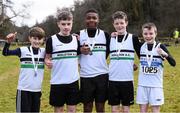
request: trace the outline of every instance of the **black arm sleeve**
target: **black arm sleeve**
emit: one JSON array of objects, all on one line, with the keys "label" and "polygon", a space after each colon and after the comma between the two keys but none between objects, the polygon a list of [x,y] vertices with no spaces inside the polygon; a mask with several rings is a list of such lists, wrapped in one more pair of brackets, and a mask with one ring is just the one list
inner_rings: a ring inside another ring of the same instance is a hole
[{"label": "black arm sleeve", "polygon": [[162,49],[168,54],[168,58],[167,56],[166,58],[168,62],[171,66],[176,66],[176,62],[169,52],[165,45],[163,44],[161,44],[160,47]]},{"label": "black arm sleeve", "polygon": [[18,48],[13,50],[9,50],[10,44],[6,42],[3,49],[2,53],[4,56],[8,56],[12,55],[19,56],[20,58],[21,54],[20,48]]},{"label": "black arm sleeve", "polygon": [[139,41],[138,37],[134,35],[133,36],[133,45],[135,50],[138,57],[139,59],[140,57],[140,49],[142,45]]},{"label": "black arm sleeve", "polygon": [[78,39],[77,42],[78,46],[77,51],[77,55],[80,55],[81,54],[80,49],[80,41]]},{"label": "black arm sleeve", "polygon": [[110,36],[107,32],[103,32],[105,33],[106,41],[106,60],[110,52]]},{"label": "black arm sleeve", "polygon": [[52,39],[53,38],[49,37],[46,42],[46,54],[52,54],[53,49],[52,44]]}]

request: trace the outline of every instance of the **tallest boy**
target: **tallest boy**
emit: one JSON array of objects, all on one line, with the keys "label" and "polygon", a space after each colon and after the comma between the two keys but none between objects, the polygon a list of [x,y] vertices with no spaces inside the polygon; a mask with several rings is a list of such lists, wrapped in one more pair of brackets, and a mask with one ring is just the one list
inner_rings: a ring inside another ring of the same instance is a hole
[{"label": "tallest boy", "polygon": [[97,28],[99,21],[99,16],[96,10],[92,9],[89,10],[85,12],[85,20],[86,28],[80,31],[80,43],[81,47],[80,64],[80,65],[81,87],[81,89],[80,87],[82,97],[82,101],[84,105],[84,112],[92,112],[93,105],[94,99],[95,101],[96,111],[99,112],[104,112],[104,105],[107,98],[108,77],[108,67],[106,61],[107,56],[109,52],[109,34],[98,28]]}]

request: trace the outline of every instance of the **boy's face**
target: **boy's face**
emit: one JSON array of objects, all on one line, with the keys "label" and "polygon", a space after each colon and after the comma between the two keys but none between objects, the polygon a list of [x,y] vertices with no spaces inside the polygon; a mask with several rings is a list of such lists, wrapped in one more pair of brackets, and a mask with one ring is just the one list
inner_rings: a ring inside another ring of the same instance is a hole
[{"label": "boy's face", "polygon": [[91,12],[90,12],[86,14],[85,23],[87,28],[96,28],[99,22],[99,18],[97,13]]},{"label": "boy's face", "polygon": [[43,43],[43,38],[35,37],[29,37],[29,41],[30,41],[32,47],[37,48],[39,48]]},{"label": "boy's face", "polygon": [[115,29],[118,33],[118,34],[122,35],[126,32],[126,28],[128,24],[127,20],[126,22],[125,19],[120,19],[118,18],[114,20],[113,25]]},{"label": "boy's face", "polygon": [[72,20],[61,20],[58,22],[57,23],[60,30],[61,35],[66,36],[70,35],[70,34],[72,27],[72,22],[73,24]]},{"label": "boy's face", "polygon": [[142,34],[145,41],[146,42],[149,44],[153,44],[157,35],[157,33],[156,33],[154,28],[152,26],[149,30],[149,28],[145,28],[143,29],[143,33]]}]

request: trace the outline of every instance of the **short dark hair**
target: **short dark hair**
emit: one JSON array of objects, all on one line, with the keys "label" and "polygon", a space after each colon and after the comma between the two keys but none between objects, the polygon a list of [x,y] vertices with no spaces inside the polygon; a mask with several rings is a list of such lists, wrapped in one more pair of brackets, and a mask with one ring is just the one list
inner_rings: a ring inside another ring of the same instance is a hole
[{"label": "short dark hair", "polygon": [[57,20],[59,21],[64,20],[73,20],[73,16],[71,12],[66,10],[62,10],[64,11],[60,11],[57,16]]},{"label": "short dark hair", "polygon": [[155,24],[151,22],[149,22],[142,25],[142,31],[145,27],[146,28],[149,30],[152,28],[154,28],[156,34],[157,32],[157,28]]},{"label": "short dark hair", "polygon": [[116,19],[125,19],[125,21],[128,21],[128,18],[126,13],[122,11],[116,11],[112,16],[113,21]]},{"label": "short dark hair", "polygon": [[85,13],[85,14],[90,13],[97,13],[98,15],[98,11],[96,9],[92,8],[90,9],[88,9]]},{"label": "short dark hair", "polygon": [[29,37],[36,37],[40,38],[40,39],[45,37],[45,32],[42,28],[38,27],[34,27],[30,29],[29,32]]}]

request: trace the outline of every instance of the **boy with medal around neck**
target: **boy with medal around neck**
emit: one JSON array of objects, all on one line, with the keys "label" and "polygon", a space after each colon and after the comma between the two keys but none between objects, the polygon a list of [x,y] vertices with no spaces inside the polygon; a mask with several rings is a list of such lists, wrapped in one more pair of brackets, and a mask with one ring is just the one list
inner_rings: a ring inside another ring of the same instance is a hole
[{"label": "boy with medal around neck", "polygon": [[51,76],[50,85],[51,83],[50,95],[49,100],[50,98],[50,103],[54,108],[54,112],[56,113],[60,113],[64,112],[64,106],[66,103],[67,107],[67,112],[70,113],[75,113],[76,111],[76,106],[79,102],[79,86],[78,82],[79,78],[78,67],[78,55],[80,50],[79,49],[79,43],[77,37],[70,34],[72,28],[73,20],[73,16],[71,12],[66,10],[64,11],[60,11],[57,16],[57,24],[59,28],[59,33],[55,34],[49,38],[48,39],[46,45],[46,53],[45,62],[47,66],[51,69]]},{"label": "boy with medal around neck", "polygon": [[140,111],[141,113],[145,113],[148,112],[148,106],[151,105],[152,112],[155,113],[159,113],[160,111],[160,106],[164,103],[163,84],[163,61],[166,59],[171,66],[175,66],[176,64],[175,60],[173,58],[170,54],[166,47],[162,44],[155,41],[155,39],[157,35],[157,29],[154,23],[145,23],[142,27],[142,34],[145,41],[140,50],[140,61],[139,76],[138,80],[137,97],[136,101],[140,106]]},{"label": "boy with medal around neck", "polygon": [[16,98],[16,112],[39,112],[40,110],[40,106],[41,88],[43,79],[44,71],[44,63],[45,49],[40,47],[43,43],[45,35],[45,33],[43,29],[39,27],[34,27],[30,29],[29,33],[29,37],[28,37],[31,44],[31,46],[25,47],[21,47],[14,50],[9,50],[10,44],[16,36],[17,32],[15,33],[11,33],[6,36],[7,42],[4,47],[3,51],[3,55],[6,56],[14,55],[19,57],[20,58],[21,66],[18,84]]},{"label": "boy with medal around neck", "polygon": [[105,112],[105,101],[107,100],[108,78],[108,67],[106,61],[106,59],[109,53],[109,40],[110,42],[109,34],[98,28],[99,19],[99,15],[97,11],[94,9],[90,9],[85,12],[85,22],[86,28],[82,30],[78,33],[80,36],[80,41],[81,49],[80,47],[81,52],[79,61],[80,63],[80,84],[81,100],[83,104],[83,108],[84,112],[92,112],[93,108],[93,104],[95,100],[95,104],[96,112]]},{"label": "boy with medal around neck", "polygon": [[[108,100],[108,104],[111,105],[111,110],[113,113],[122,111],[127,113],[130,112],[130,105],[134,104],[134,95],[133,76],[133,71],[137,68],[134,64],[134,54],[136,50],[136,52],[139,57],[140,44],[137,36],[127,32],[128,19],[127,14],[121,11],[117,11],[112,15],[113,25],[116,31],[112,33],[112,37],[110,43],[110,55],[109,74],[109,89]],[[120,104],[122,105],[122,109],[120,111]]]}]

